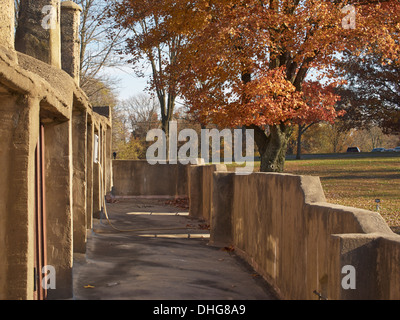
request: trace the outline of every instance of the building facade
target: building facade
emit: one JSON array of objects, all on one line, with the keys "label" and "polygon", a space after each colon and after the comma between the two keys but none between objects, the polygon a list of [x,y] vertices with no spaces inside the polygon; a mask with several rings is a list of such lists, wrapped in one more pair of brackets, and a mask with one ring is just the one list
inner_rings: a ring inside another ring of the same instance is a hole
[{"label": "building facade", "polygon": [[111,157],[111,113],[108,107],[94,108],[79,86],[79,25],[81,8],[72,1],[46,0],[22,0],[16,29],[14,0],[0,0],[0,106],[0,162],[2,169],[0,184],[0,299],[70,299],[73,295],[73,253],[85,253],[87,233],[92,227],[92,218],[100,212],[105,194],[112,188]]}]

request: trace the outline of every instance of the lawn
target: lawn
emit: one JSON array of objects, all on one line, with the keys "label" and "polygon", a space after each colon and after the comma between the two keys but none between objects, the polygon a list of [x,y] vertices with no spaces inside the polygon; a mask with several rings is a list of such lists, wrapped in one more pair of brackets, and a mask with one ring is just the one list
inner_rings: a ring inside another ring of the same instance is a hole
[{"label": "lawn", "polygon": [[319,176],[328,202],[348,206],[377,211],[375,199],[380,199],[379,212],[386,221],[393,231],[400,234],[400,157],[389,157],[387,158],[336,159],[289,160],[285,163],[285,172],[294,174]]}]

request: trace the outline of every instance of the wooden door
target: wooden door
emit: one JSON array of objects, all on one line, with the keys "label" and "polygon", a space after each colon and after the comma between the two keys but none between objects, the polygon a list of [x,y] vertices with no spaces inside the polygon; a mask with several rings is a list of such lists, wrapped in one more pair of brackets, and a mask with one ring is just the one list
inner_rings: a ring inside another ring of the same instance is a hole
[{"label": "wooden door", "polygon": [[45,191],[45,178],[44,155],[44,128],[41,124],[39,137],[36,149],[35,162],[35,202],[36,206],[35,215],[35,254],[34,283],[34,297],[38,300],[45,300],[47,297],[47,290],[42,285],[42,281],[44,276],[42,272],[43,267],[46,266],[46,256],[47,258],[46,249],[46,214]]}]

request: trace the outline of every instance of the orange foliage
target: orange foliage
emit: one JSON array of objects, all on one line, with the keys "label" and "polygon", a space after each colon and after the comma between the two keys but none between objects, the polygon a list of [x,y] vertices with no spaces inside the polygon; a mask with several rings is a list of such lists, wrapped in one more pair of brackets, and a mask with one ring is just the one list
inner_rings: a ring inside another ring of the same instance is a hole
[{"label": "orange foliage", "polygon": [[[383,52],[385,61],[389,63],[399,63],[400,1],[370,1],[288,0],[196,0],[192,1],[174,0],[123,0],[114,5],[116,19],[128,28],[130,24],[156,17],[152,25],[147,25],[147,34],[134,38],[129,44],[131,49],[149,50],[154,43],[179,38],[182,47],[176,54],[174,65],[168,66],[169,73],[179,84],[179,91],[185,98],[193,113],[203,122],[212,122],[223,126],[254,125],[258,126],[313,122],[319,120],[333,121],[338,115],[334,108],[337,98],[333,93],[334,84],[327,86],[305,81],[311,68],[321,71],[326,78],[335,80],[335,73],[332,67],[336,55],[344,50],[359,52],[378,49]],[[346,14],[342,13],[342,8],[352,2],[356,8],[356,25],[354,29],[344,28],[342,22]]]}]

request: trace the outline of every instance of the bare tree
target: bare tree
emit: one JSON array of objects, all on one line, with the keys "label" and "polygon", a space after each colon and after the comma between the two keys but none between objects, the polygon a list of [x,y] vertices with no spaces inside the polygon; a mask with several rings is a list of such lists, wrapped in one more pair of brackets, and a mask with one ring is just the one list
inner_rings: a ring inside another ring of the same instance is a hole
[{"label": "bare tree", "polygon": [[159,104],[157,100],[150,96],[143,93],[131,97],[121,102],[121,106],[119,108],[124,114],[128,122],[133,135],[139,138],[145,138],[148,131],[154,128],[159,127],[160,122],[157,115],[158,114]]},{"label": "bare tree", "polygon": [[347,139],[349,135],[350,131],[345,125],[344,123],[339,120],[332,124],[330,123],[327,124],[327,132],[328,140],[331,146],[331,152],[336,153],[340,153],[343,149],[345,146]]},{"label": "bare tree", "polygon": [[134,70],[139,77],[144,77],[148,75],[149,91],[155,94],[159,103],[161,126],[162,130],[165,132],[167,145],[169,145],[169,123],[173,119],[178,93],[178,79],[182,71],[178,66],[180,54],[185,41],[185,36],[178,33],[164,32],[163,30],[162,23],[165,17],[161,14],[150,10],[152,3],[138,0],[126,1],[117,1],[107,0],[110,4],[110,13],[116,21],[126,32],[126,40],[123,52],[129,57],[129,62],[134,68]]},{"label": "bare tree", "polygon": [[[95,95],[100,90],[105,89],[98,85],[99,81],[107,85],[107,87],[114,87],[118,81],[101,72],[107,68],[118,67],[122,65],[122,61],[116,53],[123,42],[122,29],[116,30],[114,28],[113,20],[108,17],[107,10],[107,3],[103,0],[73,0],[82,7],[80,30],[81,49],[80,51],[81,71],[80,82],[82,88],[90,98]],[[112,34],[108,31],[111,29],[115,31]]]}]

